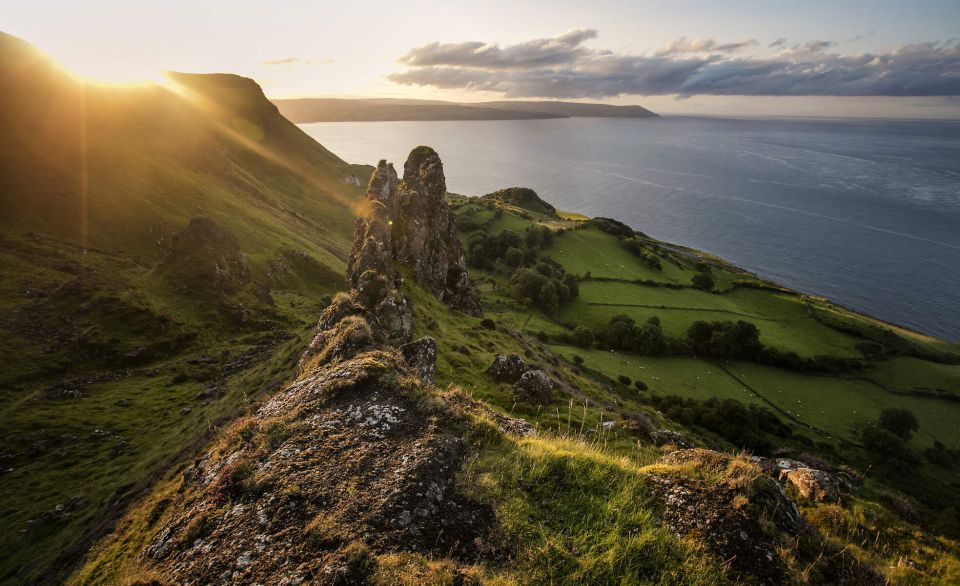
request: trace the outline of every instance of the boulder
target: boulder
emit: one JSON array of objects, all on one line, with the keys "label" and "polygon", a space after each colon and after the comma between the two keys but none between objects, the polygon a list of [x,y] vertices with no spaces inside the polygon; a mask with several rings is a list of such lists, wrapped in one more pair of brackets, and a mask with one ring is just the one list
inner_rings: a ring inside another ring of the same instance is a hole
[{"label": "boulder", "polygon": [[796,468],[794,469],[782,469],[779,476],[780,481],[796,490],[799,499],[805,501],[814,503],[839,502],[842,493],[839,485],[832,475],[824,471],[811,468]]},{"label": "boulder", "polygon": [[497,355],[491,365],[486,372],[495,380],[499,382],[516,383],[524,373],[531,369],[518,354],[513,353],[508,355]]},{"label": "boulder", "polygon": [[785,563],[780,557],[778,544],[785,544],[795,540],[803,525],[799,512],[776,481],[762,474],[750,461],[707,449],[687,449],[668,454],[652,467],[649,476],[654,495],[662,502],[661,518],[677,534],[700,543],[721,559],[728,560],[738,581],[748,576],[763,584],[785,583]]},{"label": "boulder", "polygon": [[681,449],[688,449],[693,447],[691,443],[681,434],[675,431],[667,429],[660,429],[649,434],[651,441],[658,446],[673,445]]},{"label": "boulder", "polygon": [[531,370],[524,373],[515,384],[513,388],[513,395],[517,400],[533,404],[543,404],[547,403],[552,399],[554,384],[547,374],[541,370]]},{"label": "boulder", "polygon": [[435,339],[429,336],[426,336],[415,341],[403,345],[400,348],[401,353],[408,364],[417,371],[423,384],[433,385],[435,373],[437,350],[437,344]]}]

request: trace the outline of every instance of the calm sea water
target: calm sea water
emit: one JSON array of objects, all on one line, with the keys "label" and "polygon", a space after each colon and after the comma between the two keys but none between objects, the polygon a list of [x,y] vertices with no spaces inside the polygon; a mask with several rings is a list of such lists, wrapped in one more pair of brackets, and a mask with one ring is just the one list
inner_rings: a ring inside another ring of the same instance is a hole
[{"label": "calm sea water", "polygon": [[654,237],[708,251],[792,288],[822,296],[895,323],[953,340],[960,338],[960,122],[767,119],[668,118],[643,120],[581,119],[463,122],[319,123],[300,126],[320,143],[350,162],[375,164],[381,157],[396,163],[399,173],[410,148],[422,144],[433,146],[442,157],[450,191],[477,196],[512,185],[529,186],[560,209],[617,218]]}]

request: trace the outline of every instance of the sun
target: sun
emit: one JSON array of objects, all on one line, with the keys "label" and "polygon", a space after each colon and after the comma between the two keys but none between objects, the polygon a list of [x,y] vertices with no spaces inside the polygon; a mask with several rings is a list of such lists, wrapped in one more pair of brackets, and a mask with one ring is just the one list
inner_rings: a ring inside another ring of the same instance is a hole
[{"label": "sun", "polygon": [[124,86],[147,85],[168,85],[169,81],[162,70],[153,67],[140,65],[134,62],[115,60],[106,61],[102,60],[88,60],[78,56],[68,56],[55,55],[55,61],[72,76],[87,83],[95,85],[119,85]]}]

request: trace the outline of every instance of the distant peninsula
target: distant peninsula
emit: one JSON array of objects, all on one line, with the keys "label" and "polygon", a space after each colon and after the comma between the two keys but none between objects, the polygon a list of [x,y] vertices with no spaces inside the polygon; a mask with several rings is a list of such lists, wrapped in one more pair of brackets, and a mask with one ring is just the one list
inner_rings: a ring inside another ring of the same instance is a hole
[{"label": "distant peninsula", "polygon": [[303,99],[282,99],[272,100],[283,116],[295,123],[355,121],[433,121],[546,119],[580,117],[637,118],[659,117],[656,113],[636,105],[620,106],[605,104],[553,101],[498,101],[471,103],[461,103],[426,100],[380,99],[307,98]]}]

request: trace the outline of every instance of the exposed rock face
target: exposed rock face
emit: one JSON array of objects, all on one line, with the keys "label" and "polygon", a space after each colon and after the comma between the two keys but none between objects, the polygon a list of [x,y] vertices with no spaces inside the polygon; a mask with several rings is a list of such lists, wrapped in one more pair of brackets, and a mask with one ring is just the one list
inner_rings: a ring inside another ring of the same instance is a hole
[{"label": "exposed rock face", "polygon": [[160,262],[158,270],[163,276],[175,284],[192,290],[230,292],[237,290],[250,280],[250,272],[244,256],[240,250],[238,241],[234,235],[222,229],[212,219],[200,217],[191,220],[188,226],[174,237],[172,247]]},{"label": "exposed rock face", "polygon": [[514,396],[517,400],[533,404],[543,404],[547,403],[552,399],[554,384],[548,375],[542,370],[531,370],[524,373],[513,387],[513,392]]},{"label": "exposed rock face", "polygon": [[400,349],[407,363],[417,371],[421,380],[425,384],[430,385],[434,384],[437,350],[436,340],[428,335],[418,340],[403,345]]},{"label": "exposed rock face", "polygon": [[783,470],[780,474],[780,481],[795,488],[800,499],[810,502],[818,503],[827,502],[839,502],[841,495],[840,486],[829,473],[811,468],[800,468],[791,470]]},{"label": "exposed rock face", "polygon": [[[655,493],[663,502],[663,519],[677,533],[692,537],[706,545],[714,554],[730,563],[735,573],[757,578],[764,584],[785,583],[785,572],[777,551],[778,535],[795,536],[803,525],[796,507],[786,496],[778,483],[764,474],[754,465],[711,450],[691,449],[674,452],[664,457],[650,476]],[[692,476],[689,469],[705,477],[714,475],[723,479],[713,482]]]},{"label": "exposed rock face", "polygon": [[517,353],[513,353],[509,355],[497,355],[491,365],[486,372],[495,380],[499,382],[516,383],[524,373],[530,370],[530,368]]},{"label": "exposed rock face", "polygon": [[[371,181],[365,215],[357,222],[355,247],[348,266],[349,293],[337,295],[320,317],[316,336],[301,360],[298,380],[271,398],[253,415],[237,421],[217,446],[184,473],[184,482],[143,558],[145,567],[175,583],[363,583],[369,578],[374,554],[402,550],[475,561],[489,552],[489,536],[495,522],[493,510],[462,495],[456,485],[456,475],[466,454],[457,413],[467,412],[462,401],[451,405],[428,398],[423,385],[433,383],[437,342],[428,337],[412,342],[413,314],[410,302],[399,290],[398,265],[417,257],[422,282],[430,286],[444,262],[456,269],[459,250],[444,240],[446,233],[428,231],[443,225],[446,207],[442,172],[435,154],[408,161],[416,170],[407,204],[425,214],[405,232],[403,248],[409,255],[397,255],[397,218],[404,217],[396,203],[397,179],[392,167],[382,162]],[[467,280],[465,289],[435,288],[443,300],[474,298]]]},{"label": "exposed rock face", "polygon": [[681,449],[688,449],[694,447],[681,433],[667,429],[661,429],[652,432],[648,435],[656,446],[673,445]]},{"label": "exposed rock face", "polygon": [[394,277],[392,262],[398,262],[411,268],[414,279],[450,307],[475,316],[483,315],[479,300],[469,281],[463,250],[446,201],[446,187],[442,164],[437,153],[428,147],[417,147],[410,154],[404,166],[403,180],[399,182],[393,166],[381,160],[369,184],[365,215],[357,222],[354,251],[347,269],[352,287],[365,270],[373,270]]},{"label": "exposed rock face", "polygon": [[452,220],[452,215],[446,202],[446,187],[442,164],[437,153],[428,147],[420,146],[411,152],[404,166],[404,177],[399,189],[398,202],[400,219],[399,228],[395,231],[398,258],[413,267],[414,276],[419,283],[430,289],[438,298],[449,306],[474,316],[480,316],[482,311],[479,301],[469,282],[463,250]]}]

